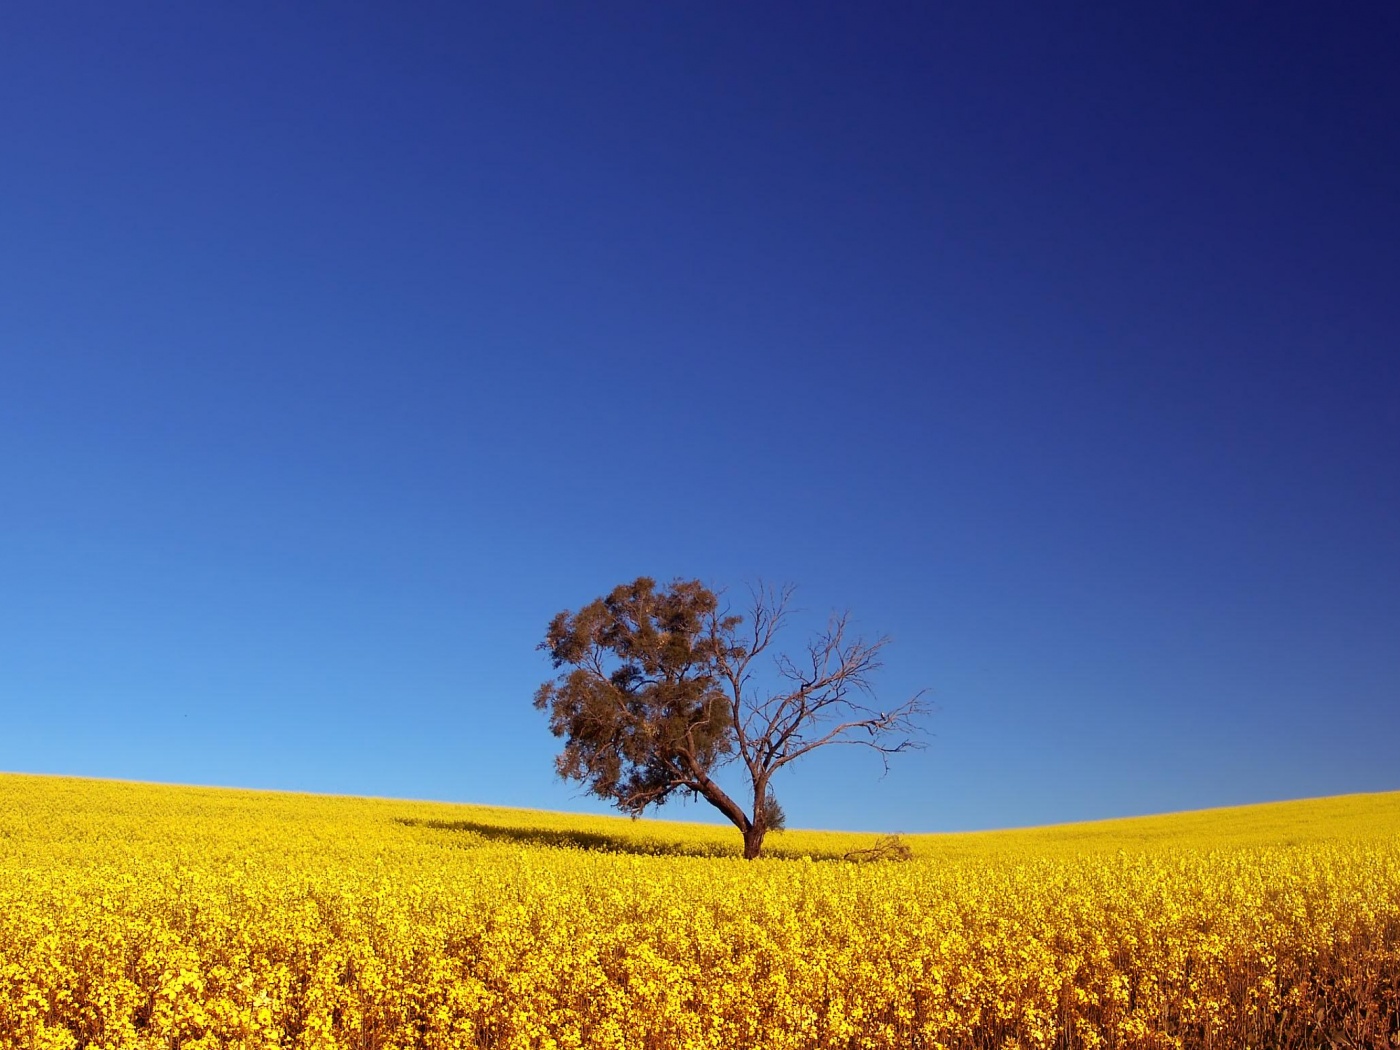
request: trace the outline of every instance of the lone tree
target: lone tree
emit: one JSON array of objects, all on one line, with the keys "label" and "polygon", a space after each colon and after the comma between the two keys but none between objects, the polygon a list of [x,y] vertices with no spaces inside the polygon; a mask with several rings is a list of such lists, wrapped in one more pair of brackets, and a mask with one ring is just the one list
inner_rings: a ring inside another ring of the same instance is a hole
[{"label": "lone tree", "polygon": [[[851,635],[848,614],[834,615],[798,656],[776,655],[771,666],[776,689],[762,690],[755,684],[756,661],[768,651],[788,617],[793,587],[755,586],[746,617],[721,608],[717,594],[696,580],[676,580],[660,590],[652,578],[641,577],[574,612],[564,611],[554,617],[539,648],[548,651],[559,677],[540,686],[533,703],[549,713],[551,732],[567,741],[555,764],[561,777],[576,780],[634,817],[678,793],[707,800],[742,832],[746,859],[759,857],[767,832],[783,828],[783,814],[771,785],[775,772],[820,747],[845,744],[871,748],[887,763],[888,756],[917,747],[918,717],[926,712],[922,692],[890,708],[876,707],[870,681],[889,638],[868,641]],[[742,764],[751,793],[747,809],[712,779],[719,767],[735,759]]]}]

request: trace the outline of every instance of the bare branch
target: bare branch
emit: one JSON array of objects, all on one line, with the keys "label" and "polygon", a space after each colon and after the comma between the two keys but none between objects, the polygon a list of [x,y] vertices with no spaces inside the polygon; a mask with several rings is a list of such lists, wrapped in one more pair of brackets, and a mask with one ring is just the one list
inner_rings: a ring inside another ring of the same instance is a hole
[{"label": "bare branch", "polygon": [[916,719],[926,712],[922,692],[891,709],[879,710],[856,697],[873,697],[871,677],[883,665],[879,656],[890,640],[883,636],[870,642],[850,637],[849,614],[832,615],[825,630],[808,644],[801,664],[786,655],[777,660],[779,676],[793,685],[789,690],[770,695],[753,707],[745,721],[751,735],[763,741],[758,750],[761,768],[771,772],[818,748],[832,744],[860,745],[876,751],[887,764],[888,756],[918,747]]},{"label": "bare branch", "polygon": [[921,731],[915,720],[929,711],[923,699],[925,694],[921,692],[889,711],[877,711],[860,705],[846,704],[851,712],[868,714],[863,718],[854,718],[829,726],[821,736],[805,742],[795,735],[789,737],[769,768],[776,769],[820,747],[839,744],[865,747],[879,753],[887,770],[890,755],[923,748],[923,743],[916,738]]}]

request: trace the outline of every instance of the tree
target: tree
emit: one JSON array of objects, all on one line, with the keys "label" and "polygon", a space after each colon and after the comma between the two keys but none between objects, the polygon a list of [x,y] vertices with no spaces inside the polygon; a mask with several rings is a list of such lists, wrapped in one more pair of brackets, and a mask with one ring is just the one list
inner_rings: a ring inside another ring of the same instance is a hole
[{"label": "tree", "polygon": [[[926,712],[922,692],[889,709],[876,706],[870,680],[890,639],[865,640],[852,634],[848,614],[834,615],[798,656],[776,655],[770,668],[776,688],[761,690],[756,682],[759,658],[769,652],[789,616],[793,587],[754,586],[746,617],[720,607],[719,595],[696,580],[676,580],[660,590],[652,578],[640,577],[574,612],[565,610],[553,617],[542,645],[560,674],[537,690],[534,706],[549,713],[551,732],[566,741],[555,765],[561,777],[578,781],[634,817],[677,794],[705,799],[742,832],[746,859],[759,857],[767,832],[781,829],[784,817],[771,784],[776,771],[823,746],[848,745],[873,749],[887,765],[889,756],[918,746],[918,718]],[[747,808],[729,795],[714,779],[715,770],[734,760],[742,766],[750,793]]]}]

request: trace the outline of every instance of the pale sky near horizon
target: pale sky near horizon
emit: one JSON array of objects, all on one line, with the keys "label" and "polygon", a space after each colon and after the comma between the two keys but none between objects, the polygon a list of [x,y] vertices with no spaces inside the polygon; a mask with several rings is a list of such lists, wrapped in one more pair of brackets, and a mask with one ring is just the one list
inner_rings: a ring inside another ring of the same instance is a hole
[{"label": "pale sky near horizon", "polygon": [[[778,783],[792,825],[915,832],[1035,824],[1400,787],[1400,192],[1400,9],[1391,4],[945,5],[173,4],[56,3],[0,10],[0,770],[605,811],[552,776],[555,743],[530,697],[551,670],[537,647],[549,619],[639,575],[694,577],[738,591],[753,578],[795,582],[808,627],[837,607],[893,640],[879,690],[893,699],[930,688],[929,747],[891,765],[855,752],[822,755]],[[699,805],[656,815],[711,820]]]}]

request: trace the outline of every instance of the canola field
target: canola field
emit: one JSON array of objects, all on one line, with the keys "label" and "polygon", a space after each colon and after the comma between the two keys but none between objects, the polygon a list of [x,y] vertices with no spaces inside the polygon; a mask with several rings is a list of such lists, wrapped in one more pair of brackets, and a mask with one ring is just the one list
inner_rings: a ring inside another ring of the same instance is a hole
[{"label": "canola field", "polygon": [[739,860],[737,833],[719,827],[432,804],[0,775],[0,1048],[105,1048],[748,1048],[1382,1047],[1400,1045],[1400,794],[1368,795],[1025,831],[909,837],[913,860],[856,864],[844,855],[871,843],[872,836],[793,831],[769,837],[768,860]]}]

